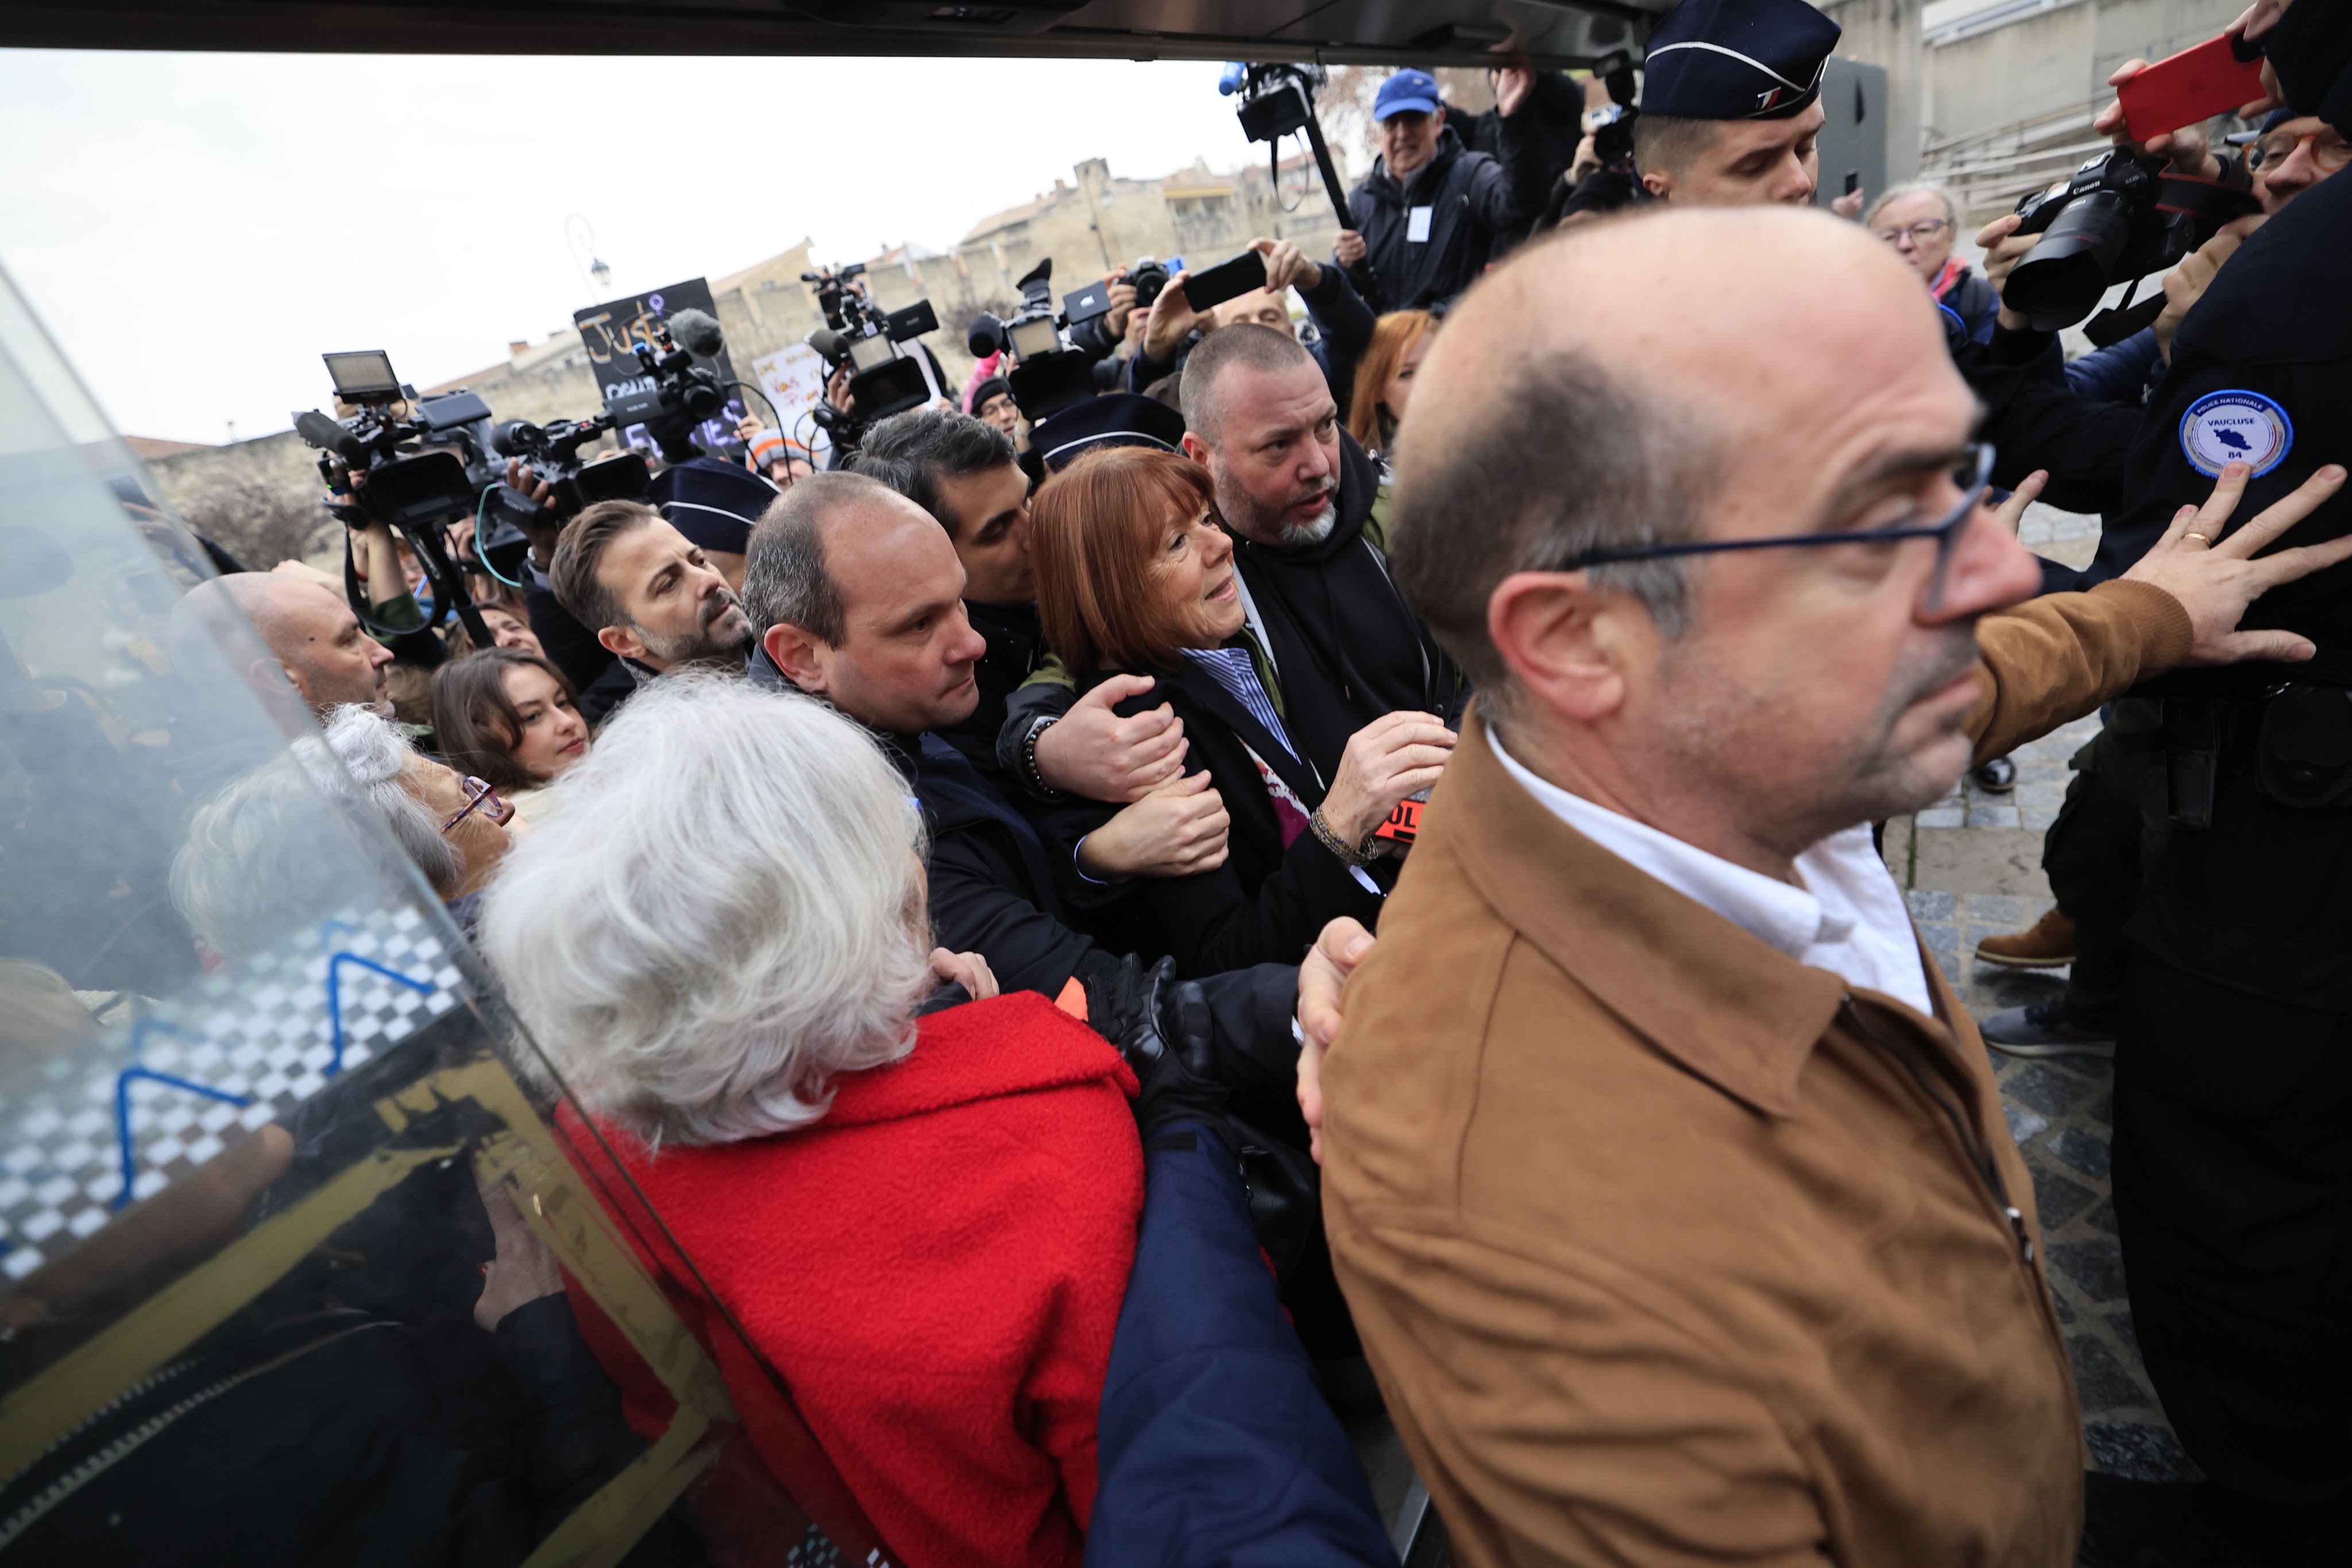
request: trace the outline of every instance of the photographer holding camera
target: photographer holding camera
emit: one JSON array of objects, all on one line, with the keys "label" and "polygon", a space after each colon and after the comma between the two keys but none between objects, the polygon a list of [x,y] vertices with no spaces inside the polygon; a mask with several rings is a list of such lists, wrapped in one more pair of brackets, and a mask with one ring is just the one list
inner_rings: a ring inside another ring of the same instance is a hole
[{"label": "photographer holding camera", "polygon": [[[2127,924],[2116,1040],[2115,1204],[2136,1334],[2167,1416],[2210,1483],[2161,1504],[2123,1495],[2147,1486],[2095,1477],[2085,1562],[2128,1562],[2158,1544],[2172,1562],[2340,1560],[2352,1448],[2342,1413],[2352,1390],[2335,1308],[2352,1280],[2340,1237],[2352,1190],[2344,1121],[2352,1110],[2352,995],[2333,980],[2352,958],[2352,617],[2340,566],[2282,590],[2246,622],[2309,638],[2318,650],[2309,661],[2176,678],[2147,690],[2145,730],[2171,831]],[[2157,329],[2169,359],[2145,408],[2116,407],[2093,442],[2114,470],[2094,583],[2119,575],[2216,474],[2243,474],[2250,512],[2289,492],[2352,444],[2352,315],[2341,283],[2342,257],[2352,251],[2352,181],[2335,179],[2352,122],[2352,27],[2340,5],[2263,0],[2230,30],[2264,47],[2273,98],[2254,163],[2263,217],[2231,224],[2173,269]],[[2312,544],[2352,530],[2352,510],[2339,493],[2284,542]],[[2139,149],[2203,172],[2214,166],[2200,140],[2178,132]],[[1991,228],[1989,271],[2031,250]],[[2123,136],[2119,109],[2097,123]]]}]

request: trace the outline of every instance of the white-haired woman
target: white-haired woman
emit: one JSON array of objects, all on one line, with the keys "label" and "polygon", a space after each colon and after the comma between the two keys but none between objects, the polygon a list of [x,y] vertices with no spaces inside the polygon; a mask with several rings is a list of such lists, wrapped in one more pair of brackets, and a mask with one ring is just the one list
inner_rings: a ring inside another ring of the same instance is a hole
[{"label": "white-haired woman", "polygon": [[1922,279],[1934,299],[1959,317],[1973,342],[1989,341],[2000,302],[1993,285],[1953,254],[1958,236],[1957,206],[1942,186],[1916,183],[1895,186],[1875,198],[1864,218],[1864,226],[1897,252]]},{"label": "white-haired woman", "polygon": [[[698,1306],[707,1288],[785,1381],[802,1415],[867,1514],[906,1560],[925,1564],[1077,1563],[1095,1486],[1095,1418],[1141,1205],[1141,1157],[1126,1100],[1134,1081],[1110,1046],[1032,993],[996,997],[917,1016],[933,980],[919,817],[898,776],[862,731],[818,703],[725,677],[679,675],[642,689],[551,791],[560,808],[509,857],[487,900],[482,942],[520,1019],[693,1263],[647,1251],[646,1261]],[[772,1391],[705,1305],[703,1319],[755,1441],[788,1484],[790,1453],[764,1441]]]}]

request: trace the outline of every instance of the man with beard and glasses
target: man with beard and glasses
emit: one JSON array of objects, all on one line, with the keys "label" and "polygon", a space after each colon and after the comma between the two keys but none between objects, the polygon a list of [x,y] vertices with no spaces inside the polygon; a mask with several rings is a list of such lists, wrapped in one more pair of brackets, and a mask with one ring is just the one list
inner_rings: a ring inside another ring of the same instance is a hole
[{"label": "man with beard and glasses", "polygon": [[648,505],[613,500],[588,506],[564,529],[548,574],[557,601],[616,657],[613,672],[581,692],[580,707],[592,722],[599,722],[635,688],[675,668],[691,667],[738,668],[753,637],[732,588],[703,552]]},{"label": "man with beard and glasses", "polygon": [[[1234,540],[1249,647],[1257,674],[1303,757],[1326,781],[1335,777],[1349,736],[1393,711],[1425,712],[1451,724],[1468,695],[1459,670],[1429,637],[1390,578],[1378,512],[1380,468],[1339,426],[1335,399],[1315,363],[1294,339],[1262,325],[1241,323],[1213,332],[1193,351],[1183,377],[1184,452],[1211,474],[1220,521]],[[1073,705],[1056,665],[1014,694],[999,751],[1008,766],[1034,786],[1108,801],[1130,800],[1176,775],[1182,753],[1158,754],[1161,731],[1089,703]]]},{"label": "man with beard and glasses", "polygon": [[2051,1303],[2032,1193],[1974,1023],[1919,942],[1869,824],[1938,799],[1968,766],[2092,710],[2137,680],[2181,665],[2311,658],[2310,638],[2237,626],[2263,592],[2352,556],[2352,538],[2252,558],[2340,489],[2336,465],[2257,512],[2240,463],[2126,575],[2086,593],[2042,595],[2034,561],[1983,503],[1992,454],[1970,440],[1978,412],[1916,275],[1865,231],[1816,212],[1683,211],[1580,228],[1513,258],[1467,298],[1425,361],[1400,452],[1392,527],[1398,584],[1480,690],[1321,1067],[1302,1054],[1301,1100],[1321,1126],[1326,1217],[1339,1278],[1388,1404],[1464,1563],[2074,1563],[2084,1455],[2066,1340]]}]

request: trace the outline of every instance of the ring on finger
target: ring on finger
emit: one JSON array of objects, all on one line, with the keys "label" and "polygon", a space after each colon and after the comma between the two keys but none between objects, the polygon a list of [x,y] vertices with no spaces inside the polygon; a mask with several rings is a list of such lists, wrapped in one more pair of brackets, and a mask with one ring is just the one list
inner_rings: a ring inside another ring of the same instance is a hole
[{"label": "ring on finger", "polygon": [[2210,536],[2197,531],[2190,531],[2184,534],[2185,539],[2196,541],[2210,548],[2214,542]]}]

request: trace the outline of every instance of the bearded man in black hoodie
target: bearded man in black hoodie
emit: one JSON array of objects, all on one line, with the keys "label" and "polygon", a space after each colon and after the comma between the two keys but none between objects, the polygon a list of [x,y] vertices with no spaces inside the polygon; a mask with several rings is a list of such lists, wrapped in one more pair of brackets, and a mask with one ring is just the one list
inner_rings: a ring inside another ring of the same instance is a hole
[{"label": "bearded man in black hoodie", "polygon": [[[1287,732],[1323,779],[1334,777],[1349,736],[1390,712],[1427,711],[1452,727],[1470,695],[1461,673],[1434,644],[1390,580],[1378,514],[1381,500],[1379,468],[1338,424],[1336,405],[1314,361],[1295,340],[1264,326],[1236,323],[1203,339],[1187,363],[1183,383],[1184,452],[1210,471],[1222,522],[1235,542],[1249,642],[1260,681],[1278,706]],[[1063,792],[1111,802],[1137,799],[1181,768],[1181,756],[1154,756],[1160,732],[1090,700],[1073,707],[1066,678],[1049,663],[1012,698],[998,752],[1009,773],[1048,798]]]}]

